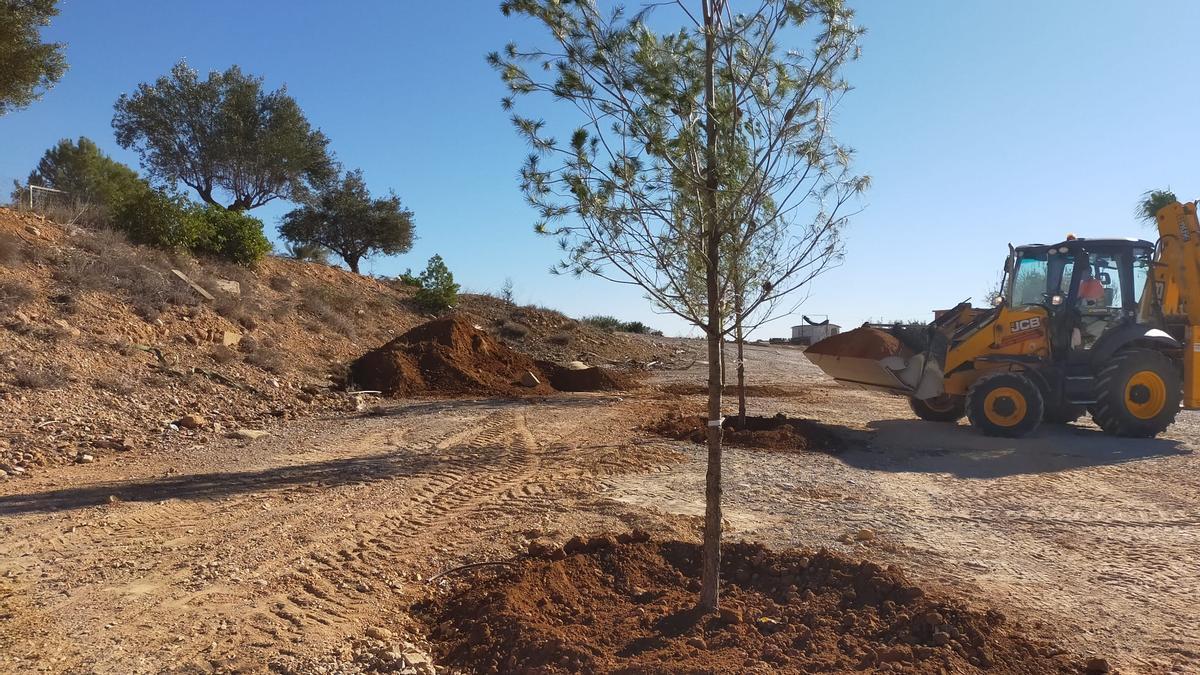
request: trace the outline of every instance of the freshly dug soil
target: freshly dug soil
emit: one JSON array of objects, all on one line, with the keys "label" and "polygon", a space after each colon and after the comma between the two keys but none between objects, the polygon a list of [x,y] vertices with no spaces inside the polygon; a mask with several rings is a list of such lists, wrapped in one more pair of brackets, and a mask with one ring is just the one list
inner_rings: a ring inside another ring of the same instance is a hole
[{"label": "freshly dug soil", "polygon": [[[771,417],[761,417],[747,416],[745,430],[737,430],[737,416],[726,417],[723,424],[723,441],[729,444],[782,451],[801,452],[811,451],[835,453],[845,449],[844,441],[824,425],[805,419],[791,419],[781,415]],[[643,428],[648,431],[679,440],[689,440],[696,443],[705,443],[707,439],[707,417],[700,415],[671,414]]]},{"label": "freshly dug soil", "polygon": [[811,345],[806,352],[817,354],[872,359],[881,359],[902,353],[902,345],[896,337],[884,331],[868,327],[862,327],[830,337]]},{"label": "freshly dug soil", "polygon": [[633,375],[598,367],[592,367],[580,369],[572,369],[544,361],[538,361],[537,365],[546,376],[554,390],[569,392],[627,390],[640,385]]},{"label": "freshly dug soil", "polygon": [[[437,395],[446,396],[513,396],[546,395],[558,391],[604,391],[628,389],[639,384],[633,376],[598,367],[574,370],[546,361],[537,361],[504,345],[462,316],[450,315],[415,327],[388,343],[363,355],[350,365],[350,378],[354,385],[363,389],[378,390],[389,396]],[[522,385],[522,380],[530,372],[539,382],[533,387]]]},{"label": "freshly dug soil", "polygon": [[[754,397],[775,398],[798,398],[808,400],[818,400],[827,395],[827,391],[804,386],[797,386],[791,387],[772,385],[746,385],[746,396]],[[672,383],[659,387],[663,392],[678,395],[707,395],[709,387],[705,384],[694,384]],[[737,385],[727,384],[723,390],[723,396],[734,397],[738,395]]]},{"label": "freshly dug soil", "polygon": [[[552,393],[553,389],[532,359],[502,345],[461,317],[451,315],[417,326],[382,347],[372,350],[352,363],[350,367],[351,380],[357,387],[381,391],[388,396],[406,396],[427,394],[444,395],[490,395],[515,396]],[[520,381],[527,372],[531,372],[541,381],[534,387],[521,386]]]},{"label": "freshly dug soil", "polygon": [[637,534],[574,539],[562,548],[531,544],[531,556],[500,572],[478,572],[478,579],[416,608],[425,611],[438,664],[471,673],[608,673],[883,672],[1023,675],[1084,672],[1083,660],[1024,633],[996,611],[980,611],[930,595],[908,581],[898,568],[851,560],[829,552],[773,551],[756,544],[729,544],[723,547],[721,612],[703,616],[694,611],[699,585],[700,550],[696,544],[676,542],[654,543]]}]

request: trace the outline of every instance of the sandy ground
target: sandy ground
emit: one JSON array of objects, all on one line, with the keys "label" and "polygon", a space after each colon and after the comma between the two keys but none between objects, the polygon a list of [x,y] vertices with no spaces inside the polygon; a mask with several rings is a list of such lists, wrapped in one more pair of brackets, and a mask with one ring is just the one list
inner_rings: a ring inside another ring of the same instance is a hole
[{"label": "sandy ground", "polygon": [[[1200,413],[1184,412],[1168,437],[1148,441],[1107,437],[1090,423],[1042,427],[1034,437],[1017,440],[986,438],[965,425],[928,424],[915,418],[902,398],[841,388],[824,377],[794,349],[754,347],[746,356],[755,382],[814,386],[802,396],[751,400],[750,414],[786,414],[813,418],[833,426],[852,441],[850,450],[837,455],[772,453],[731,448],[725,456],[726,515],[734,535],[780,547],[823,545],[902,565],[920,580],[1002,609],[1014,618],[1056,632],[1065,644],[1087,654],[1107,656],[1126,673],[1200,672],[1200,508]],[[704,454],[694,449],[691,459],[663,474],[623,478],[610,496],[634,506],[681,514],[703,514]],[[860,545],[838,542],[867,528],[875,536]]]},{"label": "sandy ground", "polygon": [[[420,401],[389,404],[374,414],[303,422],[267,439],[181,447],[170,453],[134,453],[0,484],[0,672],[255,672],[287,659],[314,658],[339,648],[374,624],[404,633],[409,606],[432,575],[463,563],[505,559],[532,538],[644,527],[663,535],[694,536],[702,508],[703,452],[698,446],[649,438],[635,428],[679,401],[652,388],[626,396],[579,394],[538,401]],[[965,427],[915,421],[902,400],[832,386],[793,349],[754,347],[747,356],[755,383],[784,385],[786,395],[751,400],[752,413],[805,415],[831,424],[850,440],[852,449],[837,455],[728,450],[726,512],[731,534],[780,546],[826,546],[904,565],[916,578],[985,604],[1058,637],[1067,647],[1108,657],[1126,673],[1200,672],[1200,585],[1193,562],[1200,558],[1199,415],[1185,413],[1170,438],[1152,441],[1112,440],[1088,425],[1043,429],[1035,438],[1007,442],[981,437]],[[654,384],[702,382],[700,364],[692,371],[660,374]],[[865,544],[840,541],[864,528],[875,533]]]}]

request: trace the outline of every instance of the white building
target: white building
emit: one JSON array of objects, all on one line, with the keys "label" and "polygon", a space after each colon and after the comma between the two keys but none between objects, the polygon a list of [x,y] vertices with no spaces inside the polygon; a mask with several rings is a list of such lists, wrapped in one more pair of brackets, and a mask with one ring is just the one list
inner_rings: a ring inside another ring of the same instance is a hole
[{"label": "white building", "polygon": [[808,346],[834,335],[839,334],[841,329],[838,325],[830,323],[826,323],[818,325],[811,325],[807,324],[792,326],[790,343]]}]

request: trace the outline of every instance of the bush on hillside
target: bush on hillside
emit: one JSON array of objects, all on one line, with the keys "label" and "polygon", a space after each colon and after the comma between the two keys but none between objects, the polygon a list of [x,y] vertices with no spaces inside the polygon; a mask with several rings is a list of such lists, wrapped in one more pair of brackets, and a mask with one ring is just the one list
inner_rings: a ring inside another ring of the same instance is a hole
[{"label": "bush on hillside", "polygon": [[593,315],[584,317],[580,320],[586,324],[609,331],[616,330],[621,326],[622,322],[615,317],[607,315]]},{"label": "bush on hillside", "polygon": [[403,286],[417,288],[421,288],[421,282],[419,276],[412,274],[411,268],[407,268],[406,271],[397,277],[396,281]]},{"label": "bush on hillside", "polygon": [[241,265],[251,265],[262,259],[273,247],[264,234],[262,221],[242,213],[210,205],[190,208],[188,215],[197,238],[192,249],[194,253],[209,255]]},{"label": "bush on hillside", "polygon": [[115,210],[113,220],[114,226],[125,234],[135,243],[167,249],[191,251],[200,238],[196,228],[197,222],[189,217],[186,200],[178,196],[173,196],[157,190],[149,189],[139,192],[119,204]]},{"label": "bush on hillside", "polygon": [[452,273],[448,269],[440,255],[434,255],[428,262],[426,269],[422,272],[419,278],[420,287],[414,295],[414,302],[423,310],[433,312],[439,312],[453,307],[457,302],[457,295],[460,288],[459,284],[455,283]]},{"label": "bush on hillside", "polygon": [[612,316],[606,315],[594,315],[582,318],[581,321],[586,324],[611,332],[616,331],[644,334],[661,335],[661,331],[657,331],[639,321],[624,322]]},{"label": "bush on hillside", "polygon": [[213,206],[201,206],[190,203],[184,198],[153,189],[143,190],[121,203],[115,211],[114,225],[136,243],[170,250],[185,251],[199,255],[207,255],[243,265],[250,265],[260,260],[271,250],[271,244],[264,234],[262,221],[245,214]]}]

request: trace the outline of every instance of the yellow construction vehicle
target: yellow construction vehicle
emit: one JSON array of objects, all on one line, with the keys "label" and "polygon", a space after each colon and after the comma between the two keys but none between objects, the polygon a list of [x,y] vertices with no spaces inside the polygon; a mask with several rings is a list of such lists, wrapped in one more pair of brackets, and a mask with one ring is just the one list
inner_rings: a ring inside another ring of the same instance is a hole
[{"label": "yellow construction vehicle", "polygon": [[1171,426],[1181,409],[1200,409],[1200,229],[1196,204],[1174,202],[1157,212],[1158,242],[1133,239],[1086,239],[1069,236],[1061,244],[1012,247],[1006,260],[1002,295],[992,309],[976,309],[965,303],[941,315],[927,329],[896,332],[914,355],[876,360],[816,354],[808,357],[824,371],[843,383],[907,395],[915,413],[924,420],[956,422],[966,415],[972,425],[989,435],[1017,437],[1032,433],[1041,423],[1071,423],[1087,412],[1107,434],[1151,438]]}]

